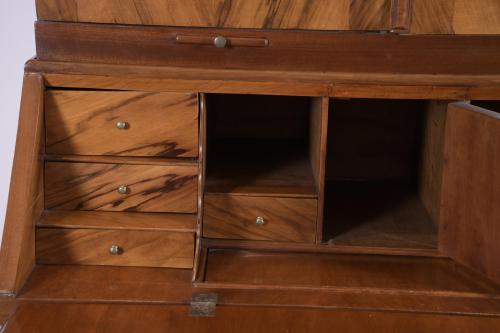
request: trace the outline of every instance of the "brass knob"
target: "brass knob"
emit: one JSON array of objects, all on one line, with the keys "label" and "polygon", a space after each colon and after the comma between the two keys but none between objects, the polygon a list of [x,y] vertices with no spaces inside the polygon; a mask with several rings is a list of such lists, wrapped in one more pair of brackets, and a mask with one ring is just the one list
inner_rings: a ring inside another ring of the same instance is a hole
[{"label": "brass knob", "polygon": [[126,129],[129,127],[128,123],[124,121],[118,121],[116,124],[116,128],[121,130]]},{"label": "brass knob", "polygon": [[120,187],[119,185],[118,191],[117,189],[118,193],[123,194],[128,194],[129,192],[129,188],[127,186],[123,185],[121,185]]},{"label": "brass knob", "polygon": [[121,248],[117,245],[112,245],[109,250],[109,254],[112,255],[119,255],[121,252]]},{"label": "brass knob", "polygon": [[261,226],[265,224],[265,221],[263,217],[257,217],[256,219],[256,223],[255,221],[256,225],[257,225]]},{"label": "brass knob", "polygon": [[219,36],[214,38],[214,43],[215,47],[220,48],[225,48],[227,45],[227,39],[221,36]]}]

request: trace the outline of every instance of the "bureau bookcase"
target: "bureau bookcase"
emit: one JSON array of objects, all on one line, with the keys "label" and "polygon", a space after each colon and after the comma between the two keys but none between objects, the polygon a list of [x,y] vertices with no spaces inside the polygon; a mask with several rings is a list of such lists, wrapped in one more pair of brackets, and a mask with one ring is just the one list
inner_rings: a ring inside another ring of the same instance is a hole
[{"label": "bureau bookcase", "polygon": [[[390,0],[280,1],[147,1],[140,5],[117,1],[38,0],[36,30],[37,56],[26,63],[17,143],[0,262],[0,290],[13,305],[6,331],[63,331],[70,328],[77,312],[84,318],[83,329],[98,331],[117,327],[136,316],[132,331],[175,327],[182,331],[245,331],[237,322],[246,314],[248,331],[283,330],[290,321],[298,331],[344,330],[397,332],[406,327],[416,331],[456,330],[490,332],[500,329],[500,177],[500,38],[500,6],[489,0],[473,5],[465,1]],[[43,320],[48,313],[61,313],[63,320]],[[117,310],[117,317],[102,315]]]}]

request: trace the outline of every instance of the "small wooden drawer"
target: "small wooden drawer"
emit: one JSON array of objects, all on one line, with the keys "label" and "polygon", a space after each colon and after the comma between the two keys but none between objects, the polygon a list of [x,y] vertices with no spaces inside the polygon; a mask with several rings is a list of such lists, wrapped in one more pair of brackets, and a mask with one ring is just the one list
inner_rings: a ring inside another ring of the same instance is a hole
[{"label": "small wooden drawer", "polygon": [[38,264],[71,264],[152,267],[192,268],[194,257],[194,233],[155,231],[100,230],[84,229],[63,229],[39,228],[36,232],[36,256]]},{"label": "small wooden drawer", "polygon": [[89,163],[47,162],[45,166],[45,207],[49,209],[62,210],[86,210],[109,211],[150,212],[197,213],[197,192],[198,184],[197,173],[198,169],[197,165],[134,165]]},{"label": "small wooden drawer", "polygon": [[298,242],[315,243],[315,236],[317,212],[317,199],[256,197],[210,194],[206,194],[204,203],[203,232],[204,237],[213,238],[259,240]]},{"label": "small wooden drawer", "polygon": [[198,157],[198,101],[197,94],[133,92],[83,91],[47,91],[45,98],[46,142],[46,152],[51,154],[90,155],[181,157]]}]

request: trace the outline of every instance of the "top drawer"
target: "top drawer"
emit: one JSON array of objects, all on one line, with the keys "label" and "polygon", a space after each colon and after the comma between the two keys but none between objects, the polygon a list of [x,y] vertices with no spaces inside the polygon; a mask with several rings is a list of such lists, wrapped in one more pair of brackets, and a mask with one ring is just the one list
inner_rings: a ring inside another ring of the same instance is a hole
[{"label": "top drawer", "polygon": [[94,155],[173,157],[196,157],[198,153],[198,99],[196,94],[166,93],[100,91],[56,91],[47,91],[45,102],[46,136],[46,151],[50,154]]}]

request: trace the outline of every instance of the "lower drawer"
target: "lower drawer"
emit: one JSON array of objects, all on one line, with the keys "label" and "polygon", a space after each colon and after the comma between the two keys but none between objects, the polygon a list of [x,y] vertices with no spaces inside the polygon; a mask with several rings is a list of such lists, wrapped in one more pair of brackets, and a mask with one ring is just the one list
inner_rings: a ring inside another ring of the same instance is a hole
[{"label": "lower drawer", "polygon": [[214,238],[282,241],[315,243],[315,236],[317,212],[317,199],[254,197],[209,194],[205,195],[203,225],[203,237]]},{"label": "lower drawer", "polygon": [[194,257],[194,234],[185,232],[143,231],[111,230],[38,228],[36,232],[36,251],[37,263],[44,264],[71,264],[125,266],[151,267],[192,268]]}]

